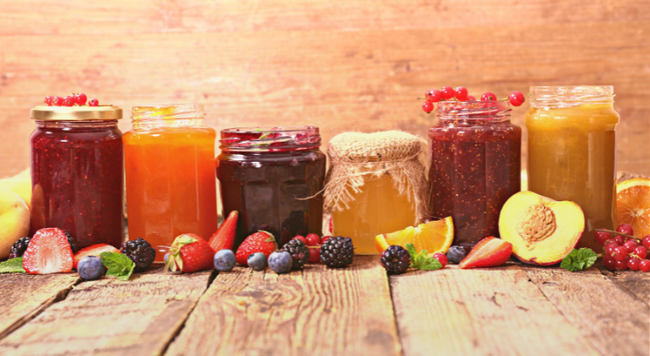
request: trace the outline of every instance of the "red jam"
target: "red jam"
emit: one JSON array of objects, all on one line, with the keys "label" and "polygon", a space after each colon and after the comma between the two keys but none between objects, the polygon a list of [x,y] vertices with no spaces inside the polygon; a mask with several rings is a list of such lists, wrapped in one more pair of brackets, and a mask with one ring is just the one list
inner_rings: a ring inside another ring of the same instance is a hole
[{"label": "red jam", "polygon": [[31,137],[32,182],[33,186],[31,220],[32,232],[45,227],[58,227],[68,232],[75,237],[80,248],[99,243],[107,243],[119,248],[123,239],[123,160],[122,133],[117,127],[117,120],[67,121],[37,121],[37,127]]},{"label": "red jam", "polygon": [[505,102],[439,102],[437,112],[440,122],[428,130],[431,141],[431,167],[429,173],[431,189],[431,217],[443,217],[452,216],[455,236],[454,244],[472,246],[486,236],[499,236],[498,226],[499,214],[503,205],[508,198],[520,190],[520,176],[521,128],[511,123],[509,119],[510,105]]},{"label": "red jam", "polygon": [[323,200],[321,192],[324,180],[326,164],[326,156],[319,150],[320,138],[318,127],[249,128],[226,129],[221,131],[221,154],[217,160],[217,174],[220,184],[224,217],[234,210],[239,212],[235,245],[237,246],[249,235],[259,230],[271,232],[281,246],[296,235],[305,235],[309,233],[322,233]]}]

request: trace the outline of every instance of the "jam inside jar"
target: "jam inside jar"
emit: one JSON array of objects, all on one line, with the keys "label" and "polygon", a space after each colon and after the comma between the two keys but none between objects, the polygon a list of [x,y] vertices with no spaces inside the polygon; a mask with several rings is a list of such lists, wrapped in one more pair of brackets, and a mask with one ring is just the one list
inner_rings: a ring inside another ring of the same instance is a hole
[{"label": "jam inside jar", "polygon": [[258,128],[234,128],[222,130],[220,143],[221,153],[217,159],[217,177],[219,178],[224,217],[234,210],[239,212],[235,244],[235,248],[249,235],[260,230],[271,232],[281,246],[297,235],[312,233],[320,234],[322,230],[323,200],[321,191],[323,186],[326,166],[326,157],[319,149],[321,140],[318,127],[309,126]]},{"label": "jam inside jar", "polygon": [[498,225],[499,215],[503,205],[509,197],[520,191],[521,171],[521,128],[511,123],[509,118],[511,109],[509,103],[501,101],[493,102],[449,102],[438,103],[437,114],[440,122],[428,130],[431,141],[431,164],[429,175],[431,198],[430,216],[442,218],[452,215],[454,226],[454,245],[472,246],[486,236],[499,236]]},{"label": "jam inside jar", "polygon": [[117,125],[117,119],[122,118],[122,110],[112,106],[94,107],[38,107],[32,110],[32,118],[36,120],[37,127],[31,136],[32,199],[31,222],[32,233],[39,229],[47,227],[57,227],[66,231],[76,238],[78,247],[82,248],[99,243],[106,243],[119,248],[123,239],[124,220],[123,209],[123,157],[122,134]]}]

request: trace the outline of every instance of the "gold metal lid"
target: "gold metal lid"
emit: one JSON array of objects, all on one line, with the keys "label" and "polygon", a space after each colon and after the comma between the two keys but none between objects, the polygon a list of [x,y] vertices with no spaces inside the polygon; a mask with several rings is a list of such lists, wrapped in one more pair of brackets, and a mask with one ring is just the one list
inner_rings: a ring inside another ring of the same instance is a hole
[{"label": "gold metal lid", "polygon": [[45,121],[76,121],[99,120],[117,120],[122,119],[123,116],[122,109],[116,106],[108,105],[103,105],[99,106],[74,106],[70,107],[54,106],[38,106],[31,109],[31,119]]}]

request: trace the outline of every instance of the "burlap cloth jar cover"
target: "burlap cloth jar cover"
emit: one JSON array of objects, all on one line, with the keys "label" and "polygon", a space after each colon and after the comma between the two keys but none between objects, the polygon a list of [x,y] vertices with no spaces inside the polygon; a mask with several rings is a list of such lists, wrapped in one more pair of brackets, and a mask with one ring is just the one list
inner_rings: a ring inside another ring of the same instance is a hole
[{"label": "burlap cloth jar cover", "polygon": [[393,186],[397,191],[399,195],[406,196],[415,207],[416,218],[414,225],[424,221],[428,210],[426,196],[427,184],[422,154],[426,155],[427,142],[421,138],[401,131],[383,131],[373,133],[347,132],[337,135],[329,142],[327,151],[331,165],[326,177],[326,183],[324,195],[324,207],[329,212],[349,209],[349,203],[354,200],[354,194],[361,192],[365,183],[369,180],[377,178],[387,173],[392,177]]}]

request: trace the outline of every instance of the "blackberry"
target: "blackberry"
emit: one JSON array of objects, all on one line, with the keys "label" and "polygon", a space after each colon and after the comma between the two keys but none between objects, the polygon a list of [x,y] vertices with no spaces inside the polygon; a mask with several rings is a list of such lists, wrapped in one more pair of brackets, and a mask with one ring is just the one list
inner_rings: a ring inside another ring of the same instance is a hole
[{"label": "blackberry", "polygon": [[68,241],[73,252],[74,253],[76,253],[79,249],[77,243],[76,238],[72,236],[69,232],[64,230],[64,233]]},{"label": "blackberry", "polygon": [[23,237],[16,241],[11,248],[10,253],[8,258],[10,259],[20,257],[22,257],[26,250],[28,246],[31,239],[30,237]]},{"label": "blackberry", "polygon": [[400,246],[396,245],[391,245],[385,250],[383,252],[381,256],[381,263],[383,267],[387,270],[388,274],[400,274],[405,272],[408,268],[410,264],[410,257],[407,250]]},{"label": "blackberry", "polygon": [[156,251],[148,242],[141,238],[137,238],[136,240],[127,241],[122,244],[121,252],[127,256],[135,263],[135,267],[134,271],[139,272],[144,271],[149,268],[155,259]]},{"label": "blackberry", "polygon": [[310,256],[310,252],[308,246],[301,240],[296,239],[288,241],[282,248],[281,251],[289,252],[293,260],[292,269],[301,269],[309,260]]},{"label": "blackberry", "polygon": [[345,267],[353,263],[354,247],[351,238],[347,237],[338,236],[334,237],[330,237],[326,242],[322,244],[320,252],[320,261],[330,268],[338,268]]}]

